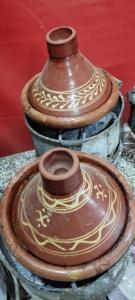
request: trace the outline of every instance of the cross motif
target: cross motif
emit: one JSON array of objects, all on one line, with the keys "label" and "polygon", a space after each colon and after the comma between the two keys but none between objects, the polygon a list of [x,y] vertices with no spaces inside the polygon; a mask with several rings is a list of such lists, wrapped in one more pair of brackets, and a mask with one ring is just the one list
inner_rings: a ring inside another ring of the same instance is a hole
[{"label": "cross motif", "polygon": [[37,210],[37,212],[39,216],[36,220],[40,223],[38,223],[38,227],[39,227],[43,226],[44,228],[47,227],[47,223],[51,222],[50,221],[50,219],[48,215],[48,214],[45,213],[45,209],[43,207],[42,210]]}]

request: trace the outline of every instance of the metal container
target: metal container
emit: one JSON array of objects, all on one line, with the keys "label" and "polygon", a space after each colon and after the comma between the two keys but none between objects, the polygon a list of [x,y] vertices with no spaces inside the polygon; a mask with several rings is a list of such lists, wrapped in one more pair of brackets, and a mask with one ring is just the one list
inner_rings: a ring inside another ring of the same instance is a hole
[{"label": "metal container", "polygon": [[48,137],[44,134],[41,133],[39,128],[37,128],[37,124],[35,127],[35,123],[26,116],[25,117],[25,121],[28,128],[31,133],[36,152],[37,156],[41,155],[42,154],[51,148],[60,146],[70,148],[75,150],[84,151],[82,152],[97,154],[105,158],[107,157],[111,157],[115,152],[118,146],[120,141],[121,123],[121,117],[123,112],[124,106],[124,100],[122,95],[120,93],[119,99],[117,105],[112,111],[116,113],[117,117],[112,124],[111,124],[101,132],[90,137],[85,137],[85,131],[83,137],[84,138],[79,139],[71,140],[73,139],[67,140],[63,139],[61,134],[60,133],[57,139]]},{"label": "metal container", "polygon": [[[96,278],[85,280],[78,282],[68,282],[70,283],[45,280],[40,277],[38,277],[25,268],[14,258],[6,247],[1,237],[0,236],[1,248],[0,255],[2,263],[4,264],[6,268],[21,284],[21,285],[30,297],[34,300],[68,300],[72,299],[77,300],[103,300],[110,299],[108,295],[113,289],[115,289],[118,284],[123,276],[125,269],[127,265],[128,261],[129,251],[123,256],[121,258],[117,263],[105,272]],[[20,300],[19,296],[15,298]]]},{"label": "metal container", "polygon": [[129,124],[133,132],[135,133],[135,85],[134,85],[132,90],[127,92],[127,96],[129,104],[131,105],[130,110]]}]

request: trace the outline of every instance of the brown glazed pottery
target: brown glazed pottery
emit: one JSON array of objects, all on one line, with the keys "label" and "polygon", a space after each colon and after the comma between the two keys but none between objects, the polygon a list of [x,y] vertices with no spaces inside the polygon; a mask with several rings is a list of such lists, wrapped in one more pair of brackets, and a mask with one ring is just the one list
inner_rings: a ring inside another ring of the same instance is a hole
[{"label": "brown glazed pottery", "polygon": [[47,126],[62,128],[79,127],[95,122],[113,109],[117,102],[119,94],[118,89],[118,85],[115,79],[107,72],[94,66],[94,65],[79,52],[77,42],[75,29],[63,26],[52,29],[52,30],[46,34],[46,39],[49,57],[41,73],[32,78],[25,86],[22,93],[22,102],[25,112],[30,118]]},{"label": "brown glazed pottery", "polygon": [[69,281],[85,279],[96,275],[104,271],[115,263],[127,250],[132,240],[135,223],[135,200],[131,190],[126,181],[118,171],[114,167],[95,156],[73,151],[63,148],[55,148],[45,153],[41,158],[37,159],[20,171],[6,189],[0,209],[1,215],[0,220],[3,238],[7,246],[19,262],[36,274],[52,280]]}]

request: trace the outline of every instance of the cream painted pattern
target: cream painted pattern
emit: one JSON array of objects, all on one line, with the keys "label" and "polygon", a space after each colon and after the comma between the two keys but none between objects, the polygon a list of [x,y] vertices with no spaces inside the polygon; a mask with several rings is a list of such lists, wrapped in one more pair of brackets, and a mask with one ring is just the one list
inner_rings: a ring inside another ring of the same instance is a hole
[{"label": "cream painted pattern", "polygon": [[104,199],[107,198],[107,194],[105,193],[101,184],[97,184],[99,185],[94,185],[94,190],[96,191],[96,195],[97,199],[101,199],[102,201],[106,200]]},{"label": "cream painted pattern", "polygon": [[82,171],[83,181],[82,185],[78,191],[78,192],[69,197],[63,197],[60,199],[54,197],[52,198],[42,187],[42,183],[40,182],[37,188],[37,196],[39,201],[42,205],[45,208],[52,212],[59,213],[70,213],[75,211],[79,209],[86,204],[89,200],[90,199],[93,188],[92,181],[89,175],[84,171]]},{"label": "cream painted pattern", "polygon": [[[108,207],[106,213],[104,217],[98,226],[86,234],[82,236],[71,239],[61,239],[57,237],[51,237],[47,236],[44,230],[44,234],[39,232],[30,222],[27,216],[27,213],[25,207],[25,193],[22,193],[21,200],[21,205],[20,209],[21,213],[21,226],[25,234],[30,241],[39,248],[40,248],[47,253],[50,253],[56,255],[67,256],[74,255],[78,255],[90,252],[97,248],[98,246],[102,244],[111,236],[117,225],[121,211],[121,202],[119,198],[117,188],[113,186],[111,186],[105,176],[98,171],[98,172],[102,178],[107,189],[105,195],[108,197],[105,197],[108,202]],[[60,208],[60,204],[58,202],[53,208],[58,213],[57,209]],[[108,226],[109,228],[107,232],[104,231]],[[96,196],[99,201],[99,194],[97,194]],[[28,233],[29,229],[31,233],[31,237]],[[78,247],[83,245],[79,251]],[[63,210],[68,208],[63,206]],[[54,246],[50,249],[50,245]],[[41,219],[44,219],[40,218],[41,225],[42,223]],[[49,206],[47,210],[49,212]],[[45,213],[45,209],[43,212]],[[115,205],[115,210],[114,208]],[[38,220],[39,223],[39,218]],[[41,213],[40,216],[41,217]]]},{"label": "cream painted pattern", "polygon": [[32,93],[36,100],[40,106],[47,109],[47,110],[64,111],[69,111],[73,109],[80,108],[80,109],[86,107],[95,103],[103,94],[106,88],[107,84],[106,79],[104,74],[101,70],[95,69],[93,74],[89,81],[83,85],[75,89],[68,91],[57,91],[48,89],[42,82],[39,76],[39,78],[38,78],[34,84]]},{"label": "cream painted pattern", "polygon": [[45,229],[47,226],[49,222],[50,224],[50,218],[48,214],[48,212],[47,214],[45,208],[40,209],[42,210],[38,210],[36,211],[39,216],[40,217],[36,218],[36,221],[38,221],[38,227],[40,228],[42,225]]}]

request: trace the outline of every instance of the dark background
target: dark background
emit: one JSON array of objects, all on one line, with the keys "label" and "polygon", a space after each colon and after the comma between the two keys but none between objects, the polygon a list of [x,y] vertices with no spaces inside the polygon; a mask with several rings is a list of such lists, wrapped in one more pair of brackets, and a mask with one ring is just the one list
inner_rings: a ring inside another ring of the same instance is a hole
[{"label": "dark background", "polygon": [[[26,81],[41,70],[47,58],[47,52],[45,42],[45,35],[47,31],[56,26],[63,25],[73,26],[77,30],[79,47],[81,51],[85,55],[96,65],[104,68],[123,81],[123,86],[122,90],[124,94],[131,88],[135,82],[135,0],[1,0],[0,3],[0,95],[0,156],[22,151],[33,148],[30,135],[24,124],[23,115],[20,99],[21,91]],[[124,120],[128,120],[129,108],[126,99],[126,108],[124,114]]]}]

